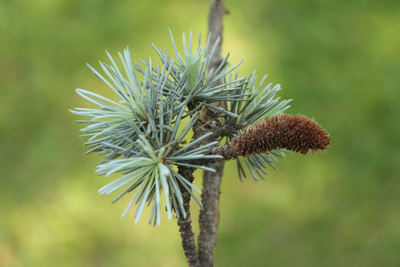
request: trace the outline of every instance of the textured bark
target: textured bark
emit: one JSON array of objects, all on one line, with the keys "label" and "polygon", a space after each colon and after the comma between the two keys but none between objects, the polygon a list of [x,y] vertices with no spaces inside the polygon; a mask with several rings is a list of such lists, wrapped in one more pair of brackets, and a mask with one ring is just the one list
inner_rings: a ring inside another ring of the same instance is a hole
[{"label": "textured bark", "polygon": [[[198,244],[199,248],[198,251],[200,266],[205,267],[214,266],[214,252],[217,241],[217,235],[220,216],[219,202],[220,190],[223,175],[224,161],[220,161],[208,165],[216,170],[216,173],[212,172],[204,171],[203,176],[203,183],[202,198],[203,208],[200,213],[199,220],[200,234],[199,232]],[[211,36],[211,45],[212,47],[219,37],[219,43],[214,54],[213,55],[209,69],[210,72],[218,68],[222,60],[221,54],[222,34],[223,29],[222,22],[223,15],[227,13],[223,0],[212,0],[209,15],[209,32]],[[205,119],[209,121],[216,120],[216,115],[213,119],[210,113],[210,117]],[[207,140],[210,142],[218,139],[218,136],[214,136],[213,140]]]},{"label": "textured bark", "polygon": [[219,224],[220,214],[219,204],[220,190],[222,179],[224,165],[224,161],[221,161],[208,165],[216,170],[216,173],[208,172],[204,172],[203,179],[203,187],[202,198],[203,208],[200,213],[199,223],[200,231],[198,240],[199,250],[199,259],[201,266],[214,266],[214,252],[217,241],[218,228]]},{"label": "textured bark", "polygon": [[219,44],[215,51],[212,59],[211,60],[211,64],[210,69],[216,69],[219,65],[222,60],[221,53],[221,46],[223,39],[223,34],[222,36],[223,28],[223,24],[222,19],[224,14],[228,14],[228,10],[226,9],[224,4],[224,0],[211,0],[210,12],[209,13],[208,23],[210,38],[211,47],[216,41],[219,37]]},{"label": "textured bark", "polygon": [[[186,213],[186,217],[182,216],[184,215],[180,213],[180,217],[177,222],[181,236],[182,241],[182,245],[189,267],[196,267],[200,266],[199,263],[198,254],[196,250],[196,246],[194,238],[194,233],[192,229],[192,223],[190,209],[190,201],[191,197],[188,191],[186,191],[181,185],[180,189],[182,193],[183,203],[184,209]],[[194,170],[193,168],[179,167],[179,173],[184,177],[191,182],[193,182],[194,178],[193,174]]]}]

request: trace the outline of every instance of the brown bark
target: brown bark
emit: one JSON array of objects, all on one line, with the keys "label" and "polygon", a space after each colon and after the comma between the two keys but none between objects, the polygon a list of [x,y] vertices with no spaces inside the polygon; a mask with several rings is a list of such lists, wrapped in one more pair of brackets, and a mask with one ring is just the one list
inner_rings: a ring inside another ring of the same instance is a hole
[{"label": "brown bark", "polygon": [[[198,254],[196,250],[196,246],[194,238],[194,233],[192,229],[192,223],[190,209],[190,200],[191,198],[190,193],[181,186],[180,190],[182,194],[183,202],[184,209],[186,213],[186,217],[181,213],[177,223],[179,227],[180,232],[182,241],[182,245],[189,267],[196,267],[200,266],[199,263]],[[179,167],[179,173],[189,181],[193,182],[194,178],[193,174],[194,170],[193,168]]]},{"label": "brown bark", "polygon": [[[203,208],[200,213],[199,220],[200,234],[199,232],[198,244],[199,248],[198,251],[200,266],[205,267],[214,266],[214,252],[217,241],[217,237],[220,214],[219,204],[220,190],[223,175],[224,161],[218,161],[207,166],[214,168],[216,172],[203,171],[203,183],[202,198]],[[217,69],[221,63],[222,59],[221,55],[222,35],[223,28],[222,23],[222,16],[227,13],[223,0],[212,0],[210,9],[208,25],[209,24],[210,43],[211,48],[219,37],[219,42],[211,61],[209,68],[210,72]],[[208,142],[218,140],[218,135]],[[212,117],[206,119],[210,120],[217,119]]]},{"label": "brown bark", "polygon": [[[198,241],[198,253],[196,247],[194,240],[194,234],[192,229],[190,211],[190,195],[185,189],[181,189],[186,217],[181,214],[178,224],[182,240],[182,244],[185,254],[189,266],[214,266],[214,251],[217,240],[217,234],[219,222],[219,199],[224,163],[223,161],[218,161],[207,165],[217,171],[213,172],[204,171],[203,178],[203,187],[202,198],[203,208],[200,212],[199,220],[200,224],[200,231]],[[222,61],[221,55],[222,33],[222,16],[227,13],[223,0],[212,0],[209,15],[209,20],[210,46],[212,47],[219,38],[219,42],[213,55],[209,67],[209,72],[213,72],[218,68]],[[205,134],[214,130],[210,125],[218,124],[217,119],[218,115],[213,112],[206,112],[206,115],[194,125],[194,140]],[[180,167],[179,170],[180,174],[191,182],[193,181],[193,168]],[[210,137],[205,143],[215,141],[219,139],[219,135],[217,134]],[[202,124],[205,122],[214,122],[214,124],[208,123]]]}]

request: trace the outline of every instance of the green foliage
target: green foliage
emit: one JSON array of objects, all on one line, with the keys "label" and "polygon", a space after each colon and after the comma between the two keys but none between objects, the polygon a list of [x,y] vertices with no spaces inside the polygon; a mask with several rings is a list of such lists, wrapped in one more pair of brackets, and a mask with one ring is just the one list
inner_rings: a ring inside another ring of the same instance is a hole
[{"label": "green foliage", "polygon": [[[192,191],[200,192],[193,184],[175,170],[173,166],[185,166],[197,169],[213,170],[200,164],[188,163],[187,160],[220,158],[221,156],[207,154],[208,149],[219,143],[215,141],[202,146],[201,142],[213,133],[208,133],[183,146],[185,138],[198,119],[198,110],[203,106],[216,110],[227,116],[225,126],[230,130],[226,136],[231,137],[240,129],[269,115],[274,115],[282,112],[289,101],[280,102],[273,98],[279,90],[279,86],[272,88],[270,84],[260,91],[262,84],[255,88],[255,73],[248,78],[232,78],[230,74],[240,63],[229,69],[225,68],[228,55],[216,70],[208,72],[210,61],[218,42],[210,49],[210,37],[202,49],[200,35],[197,48],[193,51],[191,32],[188,44],[184,33],[183,38],[184,55],[180,54],[170,31],[170,35],[175,52],[175,58],[153,46],[162,61],[154,68],[151,58],[147,61],[143,61],[145,68],[131,61],[129,49],[125,50],[124,55],[119,54],[124,70],[124,75],[108,52],[111,65],[99,62],[107,78],[90,66],[91,70],[119,97],[119,103],[95,93],[81,89],[77,89],[78,94],[99,107],[98,109],[88,108],[77,108],[70,112],[92,119],[77,122],[89,124],[81,130],[89,140],[85,144],[92,148],[87,153],[98,152],[106,158],[98,164],[97,174],[108,176],[121,171],[124,175],[98,190],[100,194],[110,194],[122,188],[127,187],[114,201],[118,200],[127,193],[136,190],[123,216],[124,217],[134,203],[139,205],[135,214],[136,223],[142,215],[145,205],[152,206],[150,222],[160,225],[161,195],[163,193],[169,220],[174,210],[178,218],[186,215],[184,210],[181,189],[187,190],[201,207],[201,202]],[[267,174],[264,170],[266,163],[272,166],[273,154],[282,156],[275,152],[268,152],[261,155],[254,155],[244,159],[256,180],[258,175]],[[224,101],[230,107],[230,111],[210,104],[217,101]],[[239,176],[245,173],[238,159]],[[189,121],[182,127],[182,121],[190,115]],[[142,80],[138,78],[137,72],[141,74]]]},{"label": "green foliage", "polygon": [[[88,121],[78,121],[90,124],[82,130],[89,139],[85,144],[93,148],[87,152],[99,152],[106,155],[104,161],[100,162],[97,171],[99,175],[108,175],[119,172],[124,172],[123,176],[98,190],[100,194],[109,194],[130,183],[128,187],[114,202],[127,193],[137,189],[123,216],[125,216],[134,202],[139,205],[135,215],[139,220],[146,203],[153,206],[150,221],[160,225],[161,191],[164,195],[169,220],[172,218],[172,208],[176,211],[177,216],[186,216],[183,205],[180,187],[184,187],[201,206],[201,203],[193,193],[192,189],[200,191],[173,169],[172,165],[188,165],[181,162],[186,159],[205,158],[218,158],[212,155],[206,156],[202,154],[209,146],[215,145],[215,142],[192,150],[187,149],[198,143],[202,140],[198,139],[183,147],[179,147],[197,120],[197,115],[193,114],[188,123],[180,130],[182,120],[187,116],[185,112],[187,102],[193,98],[177,99],[175,94],[163,94],[165,85],[170,77],[173,64],[164,64],[162,68],[152,68],[151,61],[146,62],[146,70],[138,68],[144,77],[140,83],[133,66],[128,48],[123,55],[119,54],[127,79],[123,75],[115,62],[108,53],[112,66],[100,62],[102,69],[108,75],[109,81],[91,67],[95,74],[113,90],[119,97],[119,103],[94,93],[81,89],[77,89],[77,93],[94,104],[98,105],[100,109],[80,108],[70,111],[75,114],[93,118]],[[190,165],[195,168],[213,170],[202,166]],[[180,100],[184,101],[179,105],[174,105]],[[187,81],[191,75],[188,71]]]}]

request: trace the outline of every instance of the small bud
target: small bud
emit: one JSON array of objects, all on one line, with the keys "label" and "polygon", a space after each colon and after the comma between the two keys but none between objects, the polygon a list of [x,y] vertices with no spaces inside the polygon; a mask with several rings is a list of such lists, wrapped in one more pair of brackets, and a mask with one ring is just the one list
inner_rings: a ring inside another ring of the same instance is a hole
[{"label": "small bud", "polygon": [[264,153],[276,149],[285,149],[305,154],[310,150],[314,151],[327,149],[330,143],[329,133],[314,121],[304,116],[298,115],[276,115],[278,116],[269,117],[259,121],[252,125],[249,125],[232,138],[232,140],[214,152],[221,155],[226,159],[235,158],[239,156],[248,156],[254,154]]}]

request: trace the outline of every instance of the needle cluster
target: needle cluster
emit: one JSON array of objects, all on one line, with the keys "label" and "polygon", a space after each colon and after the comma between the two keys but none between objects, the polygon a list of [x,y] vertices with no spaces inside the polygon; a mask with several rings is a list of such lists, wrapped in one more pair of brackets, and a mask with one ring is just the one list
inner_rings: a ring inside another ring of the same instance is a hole
[{"label": "needle cluster", "polygon": [[[160,224],[161,212],[166,209],[169,219],[173,218],[173,211],[177,218],[187,218],[183,200],[188,193],[201,207],[202,204],[194,192],[200,192],[183,173],[185,168],[215,171],[214,169],[204,166],[204,162],[210,162],[223,156],[227,158],[237,158],[238,172],[241,180],[245,173],[241,160],[245,161],[254,179],[265,174],[265,168],[267,164],[274,167],[275,156],[283,156],[284,149],[305,153],[309,150],[325,149],[329,143],[329,137],[317,124],[302,116],[279,115],[288,107],[289,100],[280,101],[275,96],[280,89],[280,85],[264,84],[265,76],[257,86],[255,72],[245,78],[232,73],[241,63],[228,67],[228,54],[222,61],[218,67],[209,69],[211,59],[219,42],[210,47],[210,36],[203,48],[200,36],[197,47],[193,47],[192,32],[189,36],[189,41],[183,33],[183,55],[179,51],[170,32],[173,49],[172,55],[153,46],[159,58],[159,62],[154,64],[151,58],[147,61],[142,60],[140,64],[132,61],[129,49],[119,54],[119,65],[108,52],[111,64],[100,62],[100,66],[104,74],[89,66],[92,71],[114,92],[115,98],[111,99],[85,89],[76,89],[77,93],[96,106],[88,108],[75,108],[71,113],[89,118],[78,122],[86,124],[81,130],[88,140],[85,144],[90,148],[87,153],[97,152],[105,158],[97,165],[97,173],[107,177],[117,173],[123,175],[107,184],[99,190],[99,194],[109,194],[120,191],[114,202],[129,193],[134,194],[123,216],[125,216],[133,205],[138,205],[135,214],[137,223],[147,205],[151,208],[149,223]],[[211,142],[206,141],[212,134],[214,138],[227,138],[229,142],[219,150],[220,154],[210,152],[220,146],[217,141]],[[213,132],[193,135],[191,140],[190,133],[208,125],[218,125]],[[217,115],[217,120],[207,121],[205,114],[210,111]],[[217,101],[223,105],[215,105]]]}]

